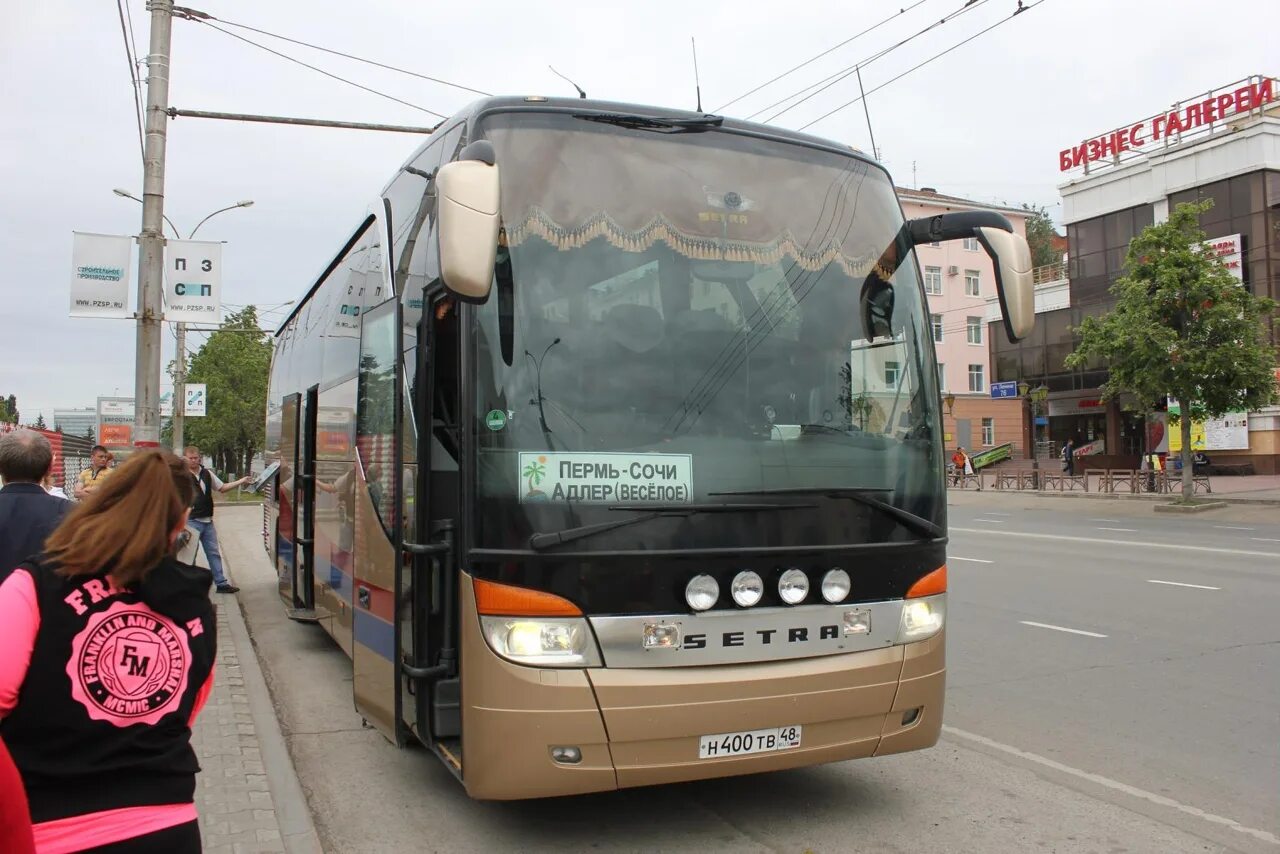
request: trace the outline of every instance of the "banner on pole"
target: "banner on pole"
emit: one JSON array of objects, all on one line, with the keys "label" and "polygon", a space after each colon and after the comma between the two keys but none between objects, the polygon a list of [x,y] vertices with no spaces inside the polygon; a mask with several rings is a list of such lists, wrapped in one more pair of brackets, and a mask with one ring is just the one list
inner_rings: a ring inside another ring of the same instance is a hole
[{"label": "banner on pole", "polygon": [[166,243],[165,304],[165,320],[179,322],[195,322],[217,324],[220,319],[221,268],[221,242],[170,240]]},{"label": "banner on pole", "polygon": [[184,414],[188,417],[203,417],[207,415],[207,399],[206,384],[185,384],[185,407]]},{"label": "banner on pole", "polygon": [[128,295],[130,262],[133,252],[133,238],[128,236],[73,232],[72,273],[70,287],[70,317],[128,318]]}]

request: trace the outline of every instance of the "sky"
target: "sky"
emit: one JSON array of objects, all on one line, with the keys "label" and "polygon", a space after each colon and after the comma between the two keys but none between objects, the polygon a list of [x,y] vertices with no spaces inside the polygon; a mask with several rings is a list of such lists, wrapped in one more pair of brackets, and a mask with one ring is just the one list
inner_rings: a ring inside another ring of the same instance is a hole
[{"label": "sky", "polygon": [[[693,109],[696,95],[689,39],[696,38],[703,108],[710,111],[888,17],[889,21],[722,112],[742,118],[857,63],[868,91],[1011,14],[1018,0],[977,0],[968,11],[872,61],[866,60],[964,6],[964,0],[862,0],[575,2],[420,3],[407,0],[273,0],[269,3],[192,0],[192,7],[216,17],[496,94],[573,95],[571,86],[547,70],[551,64],[597,98]],[[866,101],[880,156],[897,183],[993,202],[1042,205],[1060,218],[1058,152],[1069,145],[1250,74],[1280,74],[1274,36],[1280,23],[1280,5],[1273,0],[1023,0],[1030,9],[872,94]],[[0,395],[16,394],[24,424],[41,412],[51,425],[54,407],[93,407],[98,396],[133,394],[136,327],[132,321],[68,317],[72,231],[136,234],[142,206],[112,193],[117,186],[141,196],[142,168],[133,90],[116,1],[45,0],[8,7],[0,43],[0,243],[3,332],[0,336]],[[357,226],[379,190],[422,139],[415,135],[180,119],[169,121],[165,213],[185,233],[209,212],[248,198],[255,205],[222,213],[203,227],[198,237],[224,242],[224,312],[252,303],[266,308],[264,324],[274,328]],[[226,29],[415,106],[379,97],[296,65],[197,22],[174,20],[170,104],[178,108],[426,126],[470,103],[473,93],[336,57],[235,27]],[[858,96],[857,79],[850,76],[772,121],[794,130]],[[858,102],[812,125],[806,131],[871,150],[863,105]],[[151,27],[144,0],[127,0],[134,38],[145,56]],[[164,362],[173,358],[173,337],[166,328]]]}]

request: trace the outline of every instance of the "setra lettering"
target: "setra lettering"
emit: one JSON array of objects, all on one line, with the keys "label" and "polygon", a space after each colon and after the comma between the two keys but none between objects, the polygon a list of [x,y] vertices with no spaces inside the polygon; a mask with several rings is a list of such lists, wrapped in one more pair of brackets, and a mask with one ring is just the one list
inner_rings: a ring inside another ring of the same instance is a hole
[{"label": "setra lettering", "polygon": [[684,636],[682,647],[686,649],[702,649],[706,648],[706,634],[690,634]]},{"label": "setra lettering", "polygon": [[801,642],[806,642],[808,639],[808,628],[790,628],[788,635],[788,643]]},{"label": "setra lettering", "polygon": [[744,645],[744,632],[725,632],[722,636],[722,645],[726,647],[740,647]]},{"label": "setra lettering", "polygon": [[778,631],[775,629],[769,629],[767,630],[757,630],[757,634],[761,637],[762,644],[766,645],[771,644],[773,635]]}]

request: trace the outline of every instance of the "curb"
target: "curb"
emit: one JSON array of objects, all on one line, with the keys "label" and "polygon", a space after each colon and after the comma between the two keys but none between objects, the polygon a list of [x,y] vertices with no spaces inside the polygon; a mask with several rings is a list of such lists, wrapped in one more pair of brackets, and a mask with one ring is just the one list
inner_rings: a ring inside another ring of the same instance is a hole
[{"label": "curb", "polygon": [[239,597],[235,595],[235,607],[225,607],[232,641],[237,651],[251,714],[259,743],[262,761],[273,800],[283,845],[289,854],[318,854],[323,851],[310,811],[284,740],[254,646],[248,632]]},{"label": "curb", "polygon": [[1193,514],[1221,508],[1227,506],[1227,502],[1223,501],[1210,501],[1199,504],[1192,505],[1160,504],[1155,505],[1153,509],[1157,513]]},{"label": "curb", "polygon": [[[984,493],[1000,495],[1014,495],[1034,497],[1129,501],[1145,501],[1156,502],[1168,500],[1170,495],[1147,494],[1064,492],[1037,490],[1022,490],[1010,489],[1002,490],[990,489],[978,490],[949,488],[947,493]],[[1212,501],[1225,505],[1280,506],[1280,499],[1239,498],[1231,497],[1227,495],[1213,495]]]}]

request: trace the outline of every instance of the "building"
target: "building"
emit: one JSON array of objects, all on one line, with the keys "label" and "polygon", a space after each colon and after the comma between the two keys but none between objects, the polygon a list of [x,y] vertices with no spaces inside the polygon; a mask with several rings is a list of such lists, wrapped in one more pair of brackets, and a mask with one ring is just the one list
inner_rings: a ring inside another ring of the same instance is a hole
[{"label": "building", "polygon": [[[1101,362],[1073,372],[1062,364],[1077,343],[1072,331],[1085,316],[1102,314],[1114,304],[1108,289],[1122,273],[1129,241],[1146,226],[1163,221],[1177,203],[1212,198],[1215,206],[1201,217],[1201,226],[1243,285],[1257,295],[1280,299],[1280,85],[1274,77],[1254,76],[1197,95],[1138,122],[1092,137],[1059,152],[1059,166],[1071,176],[1060,188],[1069,246],[1066,304],[1061,305],[1061,285],[1046,299],[1033,336],[1014,346],[992,333],[993,377],[1048,387],[1046,432],[1054,448],[1071,438],[1096,445],[1100,465],[1134,466],[1145,447],[1162,440],[1146,434],[1143,423],[1160,420],[1160,414],[1125,411],[1125,400],[1102,403],[1100,389],[1109,374]],[[1225,419],[1240,424],[1247,419],[1247,429],[1209,429],[1206,448],[1216,462],[1250,463],[1258,473],[1275,473],[1280,465],[1280,406]],[[1280,327],[1271,323],[1272,344],[1280,340]],[[1039,291],[1036,312],[1042,310]]]},{"label": "building", "polygon": [[[996,298],[993,262],[975,239],[920,246],[916,248],[926,293],[937,360],[939,384],[945,399],[952,402],[950,408],[944,406],[944,436],[948,449],[959,445],[973,451],[1012,442],[1014,456],[1023,456],[1027,448],[1020,401],[991,398],[990,391],[992,376],[989,339],[1005,335],[1002,327],[987,324],[988,300]],[[897,189],[907,218],[931,217],[953,211],[992,211],[1007,217],[1017,233],[1025,236],[1026,211],[942,194],[933,188]]]},{"label": "building", "polygon": [[54,409],[54,429],[60,431],[65,435],[77,437],[96,436],[98,421],[96,409],[92,407],[80,408]]}]

